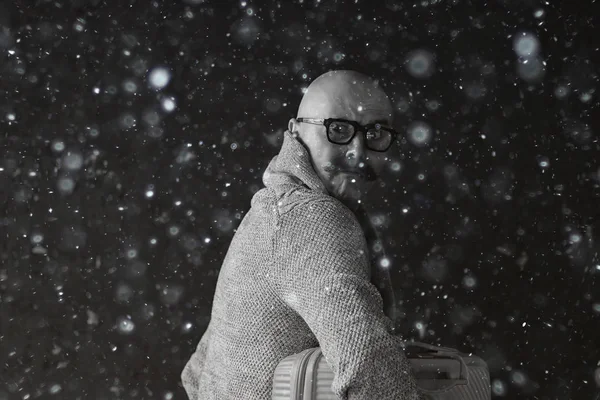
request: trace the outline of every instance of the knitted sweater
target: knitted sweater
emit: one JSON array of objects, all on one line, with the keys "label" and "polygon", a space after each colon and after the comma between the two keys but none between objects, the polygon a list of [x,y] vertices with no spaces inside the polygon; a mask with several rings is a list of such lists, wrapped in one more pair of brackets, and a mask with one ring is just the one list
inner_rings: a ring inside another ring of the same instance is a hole
[{"label": "knitted sweater", "polygon": [[[334,373],[332,389],[340,399],[363,400],[368,399],[389,400],[419,399],[415,380],[401,346],[401,338],[393,334],[393,295],[387,271],[373,265],[374,258],[369,250],[367,240],[376,240],[372,229],[363,230],[361,223],[367,223],[366,213],[362,209],[356,214],[329,194],[313,168],[308,150],[287,130],[280,153],[273,158],[263,175],[264,187],[253,196],[250,209],[239,225],[222,264],[214,296],[210,323],[181,374],[182,383],[190,400],[271,400],[273,374],[277,365],[283,358],[309,348],[320,346],[326,360]],[[386,308],[389,317],[384,314],[384,299],[387,303]]]}]

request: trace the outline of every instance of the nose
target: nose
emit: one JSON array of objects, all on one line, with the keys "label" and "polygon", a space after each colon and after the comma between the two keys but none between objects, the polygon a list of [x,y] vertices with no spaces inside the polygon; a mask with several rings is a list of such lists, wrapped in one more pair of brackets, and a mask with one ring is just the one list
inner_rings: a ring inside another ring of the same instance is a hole
[{"label": "nose", "polygon": [[347,145],[346,158],[348,165],[354,169],[358,169],[357,167],[361,162],[366,165],[364,134],[360,131],[356,133],[356,134],[352,141]]}]

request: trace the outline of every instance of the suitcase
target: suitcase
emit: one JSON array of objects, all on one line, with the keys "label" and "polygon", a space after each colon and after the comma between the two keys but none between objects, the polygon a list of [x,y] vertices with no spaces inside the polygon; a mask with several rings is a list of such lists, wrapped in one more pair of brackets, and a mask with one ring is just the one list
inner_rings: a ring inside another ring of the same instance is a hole
[{"label": "suitcase", "polygon": [[[489,372],[485,361],[475,355],[468,355],[451,348],[434,346],[419,342],[406,342],[404,349],[406,355],[410,362],[419,387],[429,400],[486,400],[491,399],[491,389]],[[334,400],[338,399],[331,389],[334,375],[324,358],[320,348],[315,347],[287,357],[280,362],[276,368],[273,378],[272,400]]]}]

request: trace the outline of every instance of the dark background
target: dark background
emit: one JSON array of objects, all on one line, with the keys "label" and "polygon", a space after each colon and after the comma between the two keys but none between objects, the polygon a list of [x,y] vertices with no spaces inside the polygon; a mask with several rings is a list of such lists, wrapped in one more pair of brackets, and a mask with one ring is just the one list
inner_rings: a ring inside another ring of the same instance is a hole
[{"label": "dark background", "polygon": [[[236,227],[247,211],[269,161],[278,153],[289,118],[295,116],[304,86],[329,69],[354,69],[378,78],[396,106],[396,127],[403,135],[390,155],[395,161],[372,196],[371,212],[384,233],[402,317],[398,327],[405,336],[476,353],[489,363],[495,399],[591,399],[600,391],[600,261],[598,103],[598,20],[590,2],[498,1],[247,1],[59,1],[0,2],[0,399],[186,399],[179,377],[207,325],[218,271]],[[158,67],[170,77],[165,87],[151,86]],[[424,126],[432,136],[424,143],[415,142]]]}]

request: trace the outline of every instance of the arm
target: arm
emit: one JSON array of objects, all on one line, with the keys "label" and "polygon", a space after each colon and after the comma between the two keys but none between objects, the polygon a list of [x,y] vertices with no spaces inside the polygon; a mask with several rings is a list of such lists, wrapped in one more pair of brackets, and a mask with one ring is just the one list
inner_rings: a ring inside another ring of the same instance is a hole
[{"label": "arm", "polygon": [[185,365],[183,370],[180,376],[183,387],[189,399],[198,399],[198,394],[199,380],[201,379],[206,353],[206,348],[208,340],[210,325],[209,325],[200,340],[195,351]]},{"label": "arm", "polygon": [[383,242],[372,224],[368,215],[364,207],[359,207],[356,216],[359,223],[364,231],[364,235],[367,243],[370,257],[369,262],[371,269],[371,282],[375,285],[382,297],[383,301],[384,314],[389,317],[395,325],[397,318],[397,310],[395,301],[395,297],[388,268],[381,266],[380,262],[382,257],[386,257],[385,248],[380,249],[381,254],[375,253],[373,247],[378,240],[383,246]]},{"label": "arm", "polygon": [[277,293],[287,305],[303,318],[318,340],[322,351],[335,376],[332,388],[339,398],[353,400],[372,398],[380,400],[391,399],[398,400],[419,399],[415,380],[409,363],[401,348],[401,339],[392,333],[392,322],[383,312],[383,302],[378,290],[370,281],[370,267],[367,260],[366,244],[359,225],[349,212],[332,201],[322,201],[299,207],[282,217],[282,224],[276,239],[275,253],[276,261],[273,273]]}]

